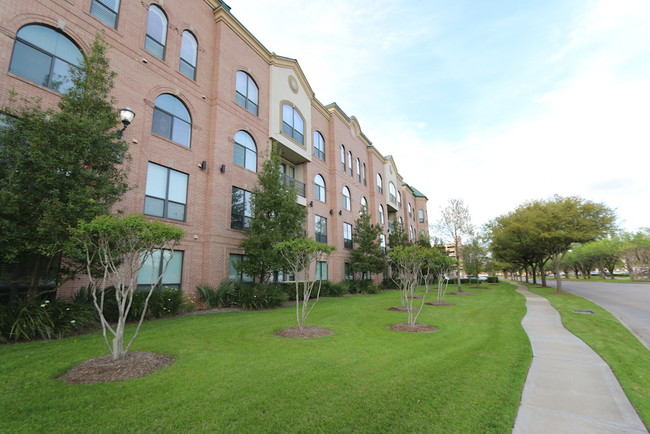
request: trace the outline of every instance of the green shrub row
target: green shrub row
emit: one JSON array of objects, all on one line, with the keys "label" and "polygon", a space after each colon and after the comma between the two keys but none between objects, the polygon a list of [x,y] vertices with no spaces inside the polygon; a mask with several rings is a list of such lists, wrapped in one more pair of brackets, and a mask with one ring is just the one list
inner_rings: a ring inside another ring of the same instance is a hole
[{"label": "green shrub row", "polygon": [[[59,338],[97,329],[100,325],[99,318],[92,301],[92,296],[87,288],[81,288],[75,295],[71,301],[59,300],[42,300],[32,301],[20,300],[10,305],[0,305],[0,343],[23,341],[38,339],[48,339]],[[184,299],[181,290],[173,288],[154,289],[149,302],[145,319],[152,319],[175,315],[192,308]],[[116,323],[118,316],[118,310],[113,287],[106,290],[104,305],[104,315],[109,322]],[[147,291],[137,291],[134,295],[132,305],[127,320],[132,321],[138,321],[143,310]]]}]

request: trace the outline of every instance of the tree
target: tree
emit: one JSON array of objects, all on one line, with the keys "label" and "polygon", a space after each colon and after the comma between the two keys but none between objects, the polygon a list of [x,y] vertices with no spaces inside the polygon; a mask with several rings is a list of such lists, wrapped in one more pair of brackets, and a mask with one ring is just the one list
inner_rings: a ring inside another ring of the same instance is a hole
[{"label": "tree", "polygon": [[386,255],[380,244],[379,238],[383,228],[379,225],[372,225],[370,222],[370,215],[363,209],[359,217],[356,221],[353,231],[353,243],[357,246],[351,251],[350,262],[351,266],[354,271],[360,273],[364,276],[369,273],[381,273],[386,267]]},{"label": "tree", "polygon": [[[115,76],[105,55],[106,45],[98,35],[79,68],[71,68],[70,72],[73,85],[60,99],[57,110],[41,108],[39,100],[23,100],[21,106],[14,108],[15,98],[3,111],[8,115],[0,125],[0,204],[0,243],[4,246],[0,255],[0,263],[30,264],[29,298],[35,298],[37,288],[51,269],[57,270],[62,251],[70,236],[70,229],[77,227],[79,221],[90,221],[97,215],[107,214],[128,189],[126,182],[126,169],[122,164],[127,157],[127,143],[117,139],[116,130],[118,115],[114,98],[110,96]],[[79,268],[73,266],[71,270],[61,269],[57,277],[59,283],[77,272]]]},{"label": "tree", "polygon": [[461,252],[461,256],[464,264],[465,270],[470,276],[476,276],[477,282],[478,284],[478,275],[485,270],[488,260],[488,249],[483,243],[480,236],[476,235],[473,235],[469,242],[464,245]]},{"label": "tree", "polygon": [[274,249],[282,256],[296,277],[302,272],[303,276],[302,281],[295,280],[296,317],[299,329],[304,327],[308,316],[319,299],[321,284],[321,280],[318,281],[318,288],[315,300],[309,309],[309,303],[316,281],[315,279],[311,279],[310,272],[313,265],[328,258],[336,248],[332,246],[317,242],[314,240],[303,237],[288,241],[282,242],[275,245]]},{"label": "tree", "polygon": [[[150,221],[140,214],[130,215],[101,215],[88,222],[82,222],[73,232],[73,248],[81,249],[84,253],[87,274],[90,281],[90,289],[95,307],[98,312],[102,326],[104,340],[114,360],[122,359],[138,335],[147,310],[149,300],[154,289],[160,282],[173,255],[174,249],[185,233],[179,228],[157,221]],[[126,346],[124,337],[126,321],[132,304],[133,296],[138,286],[138,275],[145,264],[155,273],[149,281],[153,282],[149,286],[142,313],[133,336]],[[118,321],[113,327],[104,316],[104,305],[106,290],[110,287],[114,288],[118,309]],[[157,251],[162,263],[162,272],[153,264]],[[108,333],[113,336],[109,342]]]},{"label": "tree", "polygon": [[[455,246],[456,256],[460,259],[461,242],[462,236],[472,232],[471,216],[468,209],[464,204],[463,199],[450,199],[446,208],[441,211],[441,218],[437,225],[438,231],[451,239]],[[461,282],[460,278],[461,272],[461,260],[457,261],[457,283],[458,291],[462,292]]]},{"label": "tree", "polygon": [[647,272],[645,276],[647,278],[650,271],[650,228],[644,228],[635,233],[627,233],[623,234],[622,257],[626,267],[632,279],[639,279],[643,271]]},{"label": "tree", "polygon": [[252,192],[252,216],[246,238],[240,244],[246,255],[243,261],[239,263],[237,270],[247,275],[256,277],[261,282],[268,281],[271,273],[287,268],[288,264],[281,254],[273,247],[278,243],[295,239],[304,236],[304,225],[307,212],[305,207],[296,202],[296,192],[292,185],[285,182],[282,174],[280,157],[277,150],[273,150],[270,156],[264,163],[258,178],[258,184]]},{"label": "tree", "polygon": [[389,233],[388,242],[390,249],[394,248],[398,246],[407,246],[411,244],[408,238],[408,235],[402,222],[398,221],[394,223],[394,229]]}]

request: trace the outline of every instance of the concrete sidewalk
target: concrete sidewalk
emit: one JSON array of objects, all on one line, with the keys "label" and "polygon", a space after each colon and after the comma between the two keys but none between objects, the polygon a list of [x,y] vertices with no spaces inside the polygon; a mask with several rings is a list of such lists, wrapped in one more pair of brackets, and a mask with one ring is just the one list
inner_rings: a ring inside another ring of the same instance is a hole
[{"label": "concrete sidewalk", "polygon": [[517,291],[526,297],[527,313],[523,319],[522,324],[530,339],[533,351],[533,360],[526,381],[518,414],[512,433],[649,433],[630,403],[608,365],[587,345],[563,327],[559,314],[544,297],[532,293],[519,284]]}]

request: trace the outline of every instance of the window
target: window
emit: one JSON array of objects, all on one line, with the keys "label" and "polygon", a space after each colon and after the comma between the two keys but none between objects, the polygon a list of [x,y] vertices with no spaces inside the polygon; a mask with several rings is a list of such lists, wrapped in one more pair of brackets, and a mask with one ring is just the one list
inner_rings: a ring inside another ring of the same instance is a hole
[{"label": "window", "polygon": [[396,188],[392,181],[389,181],[389,200],[394,203],[396,203],[397,199],[396,194],[397,196]]},{"label": "window", "polygon": [[345,262],[344,265],[344,275],[346,280],[351,280],[354,278],[352,270],[352,268],[349,262]]},{"label": "window", "polygon": [[412,225],[410,225],[409,228],[409,240],[413,241],[414,239],[414,233],[415,233]]},{"label": "window", "polygon": [[317,281],[328,280],[328,263],[324,261],[318,261],[316,267],[316,279]]},{"label": "window", "polygon": [[17,32],[9,70],[12,73],[53,90],[62,93],[68,90],[72,85],[70,78],[71,69],[80,65],[82,58],[82,54],[75,44],[63,34],[45,26],[33,24],[24,26]]},{"label": "window", "polygon": [[320,201],[325,202],[326,202],[326,189],[325,182],[323,178],[319,173],[318,175],[316,175],[314,180],[315,190],[315,198]]},{"label": "window", "polygon": [[144,214],[152,216],[181,221],[185,221],[187,197],[188,175],[154,163],[149,162],[148,166],[145,195]]},{"label": "window", "polygon": [[235,134],[234,145],[234,163],[244,167],[252,171],[256,172],[257,162],[257,156],[256,145],[252,137],[246,131],[239,131]]},{"label": "window", "polygon": [[344,145],[341,145],[340,150],[340,155],[341,167],[344,172],[345,172],[346,168],[346,161],[345,163],[346,156],[345,149]]},{"label": "window", "polygon": [[246,257],[246,255],[238,254],[230,254],[229,261],[229,277],[228,275],[229,280],[244,282],[252,282],[253,278],[245,274],[237,269],[239,263],[243,261]]},{"label": "window", "polygon": [[364,162],[363,164],[363,169],[362,171],[363,183],[365,187],[367,184],[366,168],[366,164]]},{"label": "window", "polygon": [[361,199],[360,204],[361,202],[361,209],[366,211],[367,213],[368,209],[368,206],[366,198],[362,196]]},{"label": "window", "polygon": [[145,49],[160,59],[165,59],[165,50],[167,31],[167,19],[163,11],[158,6],[152,5],[149,8],[145,44]]},{"label": "window", "polygon": [[380,224],[384,224],[385,222],[384,213],[384,209],[382,205],[380,204],[378,208],[378,212],[379,222]]},{"label": "window", "polygon": [[148,289],[152,285],[157,283],[157,287],[170,287],[180,289],[182,278],[182,271],[184,252],[176,250],[176,251],[167,250],[156,249],[152,252],[143,265],[138,274],[137,283],[139,289]]},{"label": "window", "polygon": [[408,205],[408,214],[409,218],[413,218],[413,209],[411,204],[409,202]]},{"label": "window", "polygon": [[350,191],[347,187],[343,187],[342,192],[342,196],[343,206],[346,210],[350,211],[351,209],[351,200]]},{"label": "window", "polygon": [[196,77],[196,68],[198,45],[195,37],[187,30],[182,32],[181,51],[179,71],[194,81]]},{"label": "window", "polygon": [[378,193],[383,194],[383,184],[381,175],[378,173],[376,177],[377,187],[377,189]]},{"label": "window", "polygon": [[353,248],[352,231],[352,225],[344,222],[343,225],[344,248],[351,249]]},{"label": "window", "polygon": [[251,205],[252,193],[234,186],[232,188],[231,213],[231,229],[248,229],[250,226],[250,221],[252,217],[252,209]]},{"label": "window", "polygon": [[315,131],[313,135],[314,149],[314,156],[315,156],[323,161],[325,161],[325,148],[324,139],[321,133],[317,131]]},{"label": "window", "polygon": [[380,247],[383,252],[386,252],[386,238],[384,234],[382,234],[384,233],[380,234]]},{"label": "window", "polygon": [[301,116],[297,110],[290,106],[285,104],[283,107],[283,132],[285,133],[301,144],[304,144],[304,124],[303,120]]},{"label": "window", "polygon": [[348,151],[348,158],[347,163],[348,161],[348,167],[349,175],[352,176],[353,176],[352,159],[352,155],[351,151]]},{"label": "window", "polygon": [[359,158],[357,158],[356,161],[356,170],[358,182],[361,182],[361,164]]},{"label": "window", "polygon": [[180,144],[189,148],[191,140],[191,118],[187,109],[181,100],[169,94],[162,94],[156,99],[153,113],[152,132]]},{"label": "window", "polygon": [[254,115],[258,116],[258,101],[259,95],[258,88],[251,76],[243,71],[237,71],[236,78],[236,103],[245,108]]},{"label": "window", "polygon": [[423,210],[421,209],[419,209],[418,212],[419,223],[424,223],[425,221],[425,215]]},{"label": "window", "polygon": [[117,28],[117,21],[119,10],[120,4],[120,0],[92,0],[91,5],[91,14],[98,18],[106,24],[113,28]]},{"label": "window", "polygon": [[401,209],[402,207],[402,199],[401,192],[397,192],[397,198],[398,208]]},{"label": "window", "polygon": [[327,218],[315,214],[315,241],[323,243],[327,243]]}]

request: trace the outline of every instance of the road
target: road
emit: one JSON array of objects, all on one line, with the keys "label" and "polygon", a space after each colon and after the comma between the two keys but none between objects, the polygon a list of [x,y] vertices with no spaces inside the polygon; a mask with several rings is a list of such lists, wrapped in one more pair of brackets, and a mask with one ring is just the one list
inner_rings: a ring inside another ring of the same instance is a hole
[{"label": "road", "polygon": [[[597,304],[611,313],[616,317],[629,329],[633,332],[646,347],[650,350],[650,283],[581,282],[562,280],[562,286],[563,290],[585,298]],[[550,286],[555,286],[555,280],[550,279],[546,282]]]}]

